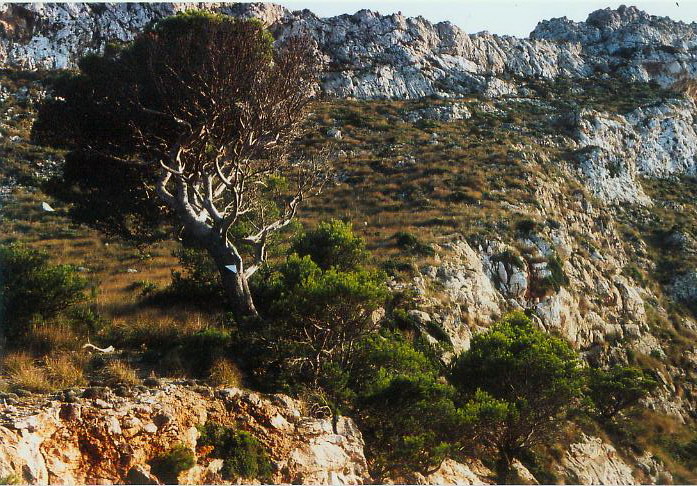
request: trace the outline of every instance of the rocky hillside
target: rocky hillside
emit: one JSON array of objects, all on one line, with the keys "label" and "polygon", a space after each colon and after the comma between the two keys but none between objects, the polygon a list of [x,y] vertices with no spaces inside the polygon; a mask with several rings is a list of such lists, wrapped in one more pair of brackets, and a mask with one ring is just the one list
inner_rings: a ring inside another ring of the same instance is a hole
[{"label": "rocky hillside", "polygon": [[331,96],[365,98],[417,98],[430,95],[457,96],[474,92],[497,96],[516,93],[515,77],[553,78],[560,76],[584,77],[596,74],[618,75],[629,80],[654,81],[666,86],[683,77],[697,73],[697,26],[652,16],[633,7],[601,10],[591,14],[586,22],[575,23],[563,18],[541,22],[528,39],[493,35],[488,33],[468,34],[449,22],[433,24],[420,17],[408,18],[400,14],[382,15],[366,10],[330,18],[320,18],[308,10],[292,12],[275,4],[179,4],[173,3],[131,4],[35,3],[37,4],[3,4],[0,19],[3,29],[0,39],[0,60],[7,66],[35,69],[72,68],[83,54],[103,49],[107,43],[128,41],[149,22],[188,8],[202,7],[236,16],[261,18],[279,39],[302,32],[308,33],[317,41],[317,47],[327,64],[323,90]]},{"label": "rocky hillside", "polygon": [[[697,74],[697,26],[651,16],[632,7],[596,11],[583,23],[560,18],[541,22],[528,39],[465,33],[454,25],[366,11],[326,19],[270,4],[71,4],[4,4],[0,9],[0,58],[7,70],[1,79],[0,148],[0,214],[9,239],[40,246],[63,261],[76,264],[103,287],[101,310],[117,321],[142,302],[138,292],[170,282],[171,247],[133,248],[115,240],[103,241],[69,218],[68,205],[45,195],[45,182],[60,172],[64,154],[31,144],[29,134],[37,102],[51,89],[44,72],[73,67],[81,55],[103,49],[107,43],[129,41],[148,23],[194,5],[237,16],[261,18],[279,40],[303,31],[311,34],[327,64],[322,87],[329,96],[314,107],[309,132],[300,142],[311,152],[331,142],[338,152],[337,183],[302,210],[305,224],[332,217],[352,220],[383,268],[394,296],[409,296],[405,321],[442,352],[443,361],[468,348],[473,337],[510,310],[525,309],[541,329],[566,338],[591,366],[634,365],[650,371],[660,384],[620,430],[579,421],[560,444],[546,444],[546,470],[514,465],[524,481],[612,484],[694,482],[694,461],[684,451],[697,435],[697,183],[697,105],[675,86]],[[370,482],[361,432],[350,417],[327,418],[298,399],[171,380],[151,387],[80,388],[47,395],[0,393],[0,480],[38,483],[151,483],[150,460],[180,442],[198,453],[198,464],[179,479],[191,483],[219,482],[222,462],[207,457],[198,428],[209,420],[249,430],[270,450],[275,482],[354,483]],[[469,461],[447,459],[436,472],[390,479],[425,484],[495,482],[491,466],[471,457]]]}]

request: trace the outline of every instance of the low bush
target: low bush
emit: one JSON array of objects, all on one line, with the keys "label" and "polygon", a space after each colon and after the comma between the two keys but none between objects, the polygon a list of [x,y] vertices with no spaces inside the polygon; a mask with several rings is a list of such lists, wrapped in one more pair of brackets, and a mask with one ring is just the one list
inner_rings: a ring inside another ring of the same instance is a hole
[{"label": "low bush", "polygon": [[48,393],[56,388],[50,380],[47,372],[44,368],[40,367],[34,357],[26,353],[20,352],[15,352],[5,356],[3,360],[3,368],[7,371],[9,380],[12,388],[25,390],[38,393]]},{"label": "low bush", "polygon": [[55,388],[62,389],[85,385],[87,382],[83,369],[80,363],[70,356],[66,354],[60,354],[53,356],[47,356],[45,359],[45,365],[48,371],[50,381]]},{"label": "low bush", "polygon": [[196,463],[195,455],[191,449],[181,444],[177,444],[170,449],[165,453],[156,457],[150,461],[151,469],[152,473],[161,481],[165,484],[178,484],[178,476],[183,472],[193,467]]},{"label": "low bush", "polygon": [[366,257],[365,245],[364,241],[353,233],[351,225],[338,220],[332,220],[318,224],[316,229],[301,235],[292,245],[291,250],[301,256],[308,256],[323,270],[327,270],[332,267],[342,271],[349,271],[354,270],[363,265]]},{"label": "low bush", "polygon": [[614,366],[607,370],[599,369],[589,369],[588,374],[588,389],[587,393],[592,403],[593,411],[600,420],[604,422],[611,421],[618,413],[635,405],[643,398],[650,394],[659,383],[639,368],[628,366]]},{"label": "low bush", "polygon": [[47,254],[18,245],[0,246],[0,322],[4,323],[4,334],[11,344],[19,340],[28,333],[34,322],[42,322],[48,325],[59,316],[84,301],[87,283],[71,265],[52,265]]},{"label": "low bush", "polygon": [[218,358],[211,367],[209,376],[209,380],[212,385],[218,386],[241,387],[243,382],[242,374],[238,366],[230,360],[225,358]]},{"label": "low bush", "polygon": [[199,446],[212,446],[213,450],[209,456],[224,460],[222,471],[223,478],[228,480],[249,479],[256,479],[262,481],[262,483],[270,481],[273,470],[266,448],[256,438],[246,431],[238,431],[214,422],[209,422],[199,427],[200,437],[198,441]]},{"label": "low bush", "polygon": [[397,246],[414,255],[431,257],[435,255],[435,250],[429,245],[421,241],[417,236],[412,233],[401,231],[394,235]]}]

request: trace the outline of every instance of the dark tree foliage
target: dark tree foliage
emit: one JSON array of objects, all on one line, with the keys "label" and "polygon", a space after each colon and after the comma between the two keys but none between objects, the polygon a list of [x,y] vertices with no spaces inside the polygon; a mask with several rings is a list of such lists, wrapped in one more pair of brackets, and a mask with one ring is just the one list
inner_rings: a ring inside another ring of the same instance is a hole
[{"label": "dark tree foliage", "polygon": [[453,449],[464,425],[463,418],[456,408],[453,399],[455,391],[451,386],[440,383],[433,376],[426,373],[409,376],[397,376],[358,400],[358,419],[366,440],[366,453],[371,462],[371,471],[375,480],[381,480],[387,472],[405,475],[416,471],[424,473],[434,472]]},{"label": "dark tree foliage", "polygon": [[608,370],[598,369],[589,369],[588,389],[587,393],[599,418],[604,421],[611,421],[619,412],[635,405],[643,398],[649,395],[659,383],[639,368],[628,366],[614,366]]},{"label": "dark tree foliage", "polygon": [[373,314],[387,299],[387,290],[381,275],[372,270],[358,269],[351,271],[341,271],[332,266],[325,272],[307,256],[302,258],[293,253],[283,264],[265,269],[260,275],[256,290],[257,300],[268,304],[261,312],[267,319],[255,336],[257,345],[264,349],[262,354],[269,357],[291,382],[317,385],[324,367],[332,363],[349,370],[354,362],[360,341],[363,337],[378,330],[380,325],[373,319]]},{"label": "dark tree foliage", "polygon": [[196,463],[195,455],[191,449],[181,444],[177,444],[165,453],[154,458],[150,461],[152,473],[165,484],[178,484],[178,478],[179,474],[193,467]]},{"label": "dark tree foliage", "polygon": [[55,81],[54,97],[43,105],[34,128],[34,138],[73,149],[66,177],[91,206],[89,216],[114,233],[144,237],[157,216],[171,216],[200,247],[207,249],[220,273],[222,283],[239,317],[257,316],[247,281],[265,260],[270,235],[291,223],[302,201],[320,189],[325,179],[321,160],[294,157],[292,143],[299,134],[315,85],[317,64],[307,37],[288,38],[278,49],[260,22],[195,11],[191,11],[157,22],[124,49],[110,48],[102,55],[89,55],[79,63],[80,72]]}]

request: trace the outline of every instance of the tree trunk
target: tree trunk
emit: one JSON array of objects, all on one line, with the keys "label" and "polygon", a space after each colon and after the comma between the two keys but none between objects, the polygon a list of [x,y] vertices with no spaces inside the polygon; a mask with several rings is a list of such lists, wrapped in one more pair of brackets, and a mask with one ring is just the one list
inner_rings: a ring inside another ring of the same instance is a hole
[{"label": "tree trunk", "polygon": [[235,252],[222,242],[216,240],[207,242],[207,248],[212,257],[221,276],[222,285],[227,296],[233,305],[235,318],[241,321],[251,318],[255,319],[259,317],[252,298],[247,279],[244,275],[244,269],[242,260]]}]

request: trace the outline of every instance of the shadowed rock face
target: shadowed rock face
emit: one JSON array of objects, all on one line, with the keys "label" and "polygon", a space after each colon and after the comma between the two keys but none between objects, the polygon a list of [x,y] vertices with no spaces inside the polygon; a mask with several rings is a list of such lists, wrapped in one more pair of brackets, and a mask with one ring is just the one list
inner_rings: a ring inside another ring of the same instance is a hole
[{"label": "shadowed rock face", "polygon": [[508,80],[513,76],[531,77],[586,76],[596,73],[616,74],[632,80],[654,80],[664,85],[697,72],[697,26],[651,16],[634,8],[605,9],[592,13],[586,22],[575,23],[563,18],[541,22],[528,39],[482,33],[470,35],[448,22],[433,24],[420,17],[408,18],[400,14],[382,15],[368,10],[329,18],[320,18],[307,10],[292,12],[278,5],[257,3],[245,4],[216,3],[88,4],[48,4],[6,4],[0,7],[0,60],[4,65],[33,69],[72,68],[84,53],[101,50],[108,42],[128,42],[149,23],[188,8],[203,8],[240,17],[256,17],[263,20],[279,40],[303,32],[310,34],[317,42],[318,53],[327,64],[323,87],[328,94],[341,97],[372,98],[415,98],[432,95],[455,96],[474,92],[497,96],[516,92],[516,86]]}]

